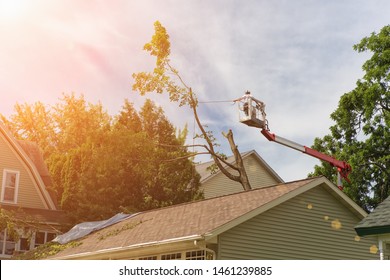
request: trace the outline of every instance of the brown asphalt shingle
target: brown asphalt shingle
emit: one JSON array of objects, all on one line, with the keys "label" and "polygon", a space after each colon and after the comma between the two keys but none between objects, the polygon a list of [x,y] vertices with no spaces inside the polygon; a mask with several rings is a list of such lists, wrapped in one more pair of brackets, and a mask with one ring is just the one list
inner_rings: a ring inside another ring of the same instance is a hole
[{"label": "brown asphalt shingle", "polygon": [[177,238],[182,238],[197,235],[204,235],[211,232],[228,223],[242,216],[315,180],[316,178],[308,179],[239,193],[195,202],[177,205],[159,209],[143,212],[129,218],[99,231],[92,233],[80,240],[82,244],[76,247],[66,249],[55,256],[55,258],[64,256],[104,250],[112,248],[116,248],[140,245],[141,244],[164,241]]}]

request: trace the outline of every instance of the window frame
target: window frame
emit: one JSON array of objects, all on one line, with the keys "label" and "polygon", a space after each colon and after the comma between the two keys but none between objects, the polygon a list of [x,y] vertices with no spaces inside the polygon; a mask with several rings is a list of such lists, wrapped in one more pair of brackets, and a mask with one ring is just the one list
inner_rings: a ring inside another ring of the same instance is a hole
[{"label": "window frame", "polygon": [[[11,258],[16,250],[16,248],[17,242],[13,241],[9,239],[7,229],[3,229],[5,230],[1,231],[2,234],[0,236],[0,245],[1,243],[0,250],[0,257],[3,258]],[[12,254],[6,254],[8,247],[7,249],[7,245],[9,245],[13,246]]]},{"label": "window frame", "polygon": [[200,248],[198,249],[197,249],[167,253],[154,255],[150,255],[136,258],[134,259],[141,260],[215,260],[216,258],[216,254],[213,250],[206,248]]},{"label": "window frame", "polygon": [[[5,169],[3,171],[2,187],[1,196],[1,202],[4,203],[17,204],[18,198],[18,194],[20,178],[20,171],[17,170]],[[8,186],[6,186],[7,182],[7,177],[10,175],[8,174],[13,174],[16,176],[15,179],[15,183],[13,196],[13,200],[9,200],[5,199],[6,193],[7,188],[11,188]]]},{"label": "window frame", "polygon": [[[56,233],[48,231],[38,230],[39,231],[34,232],[33,237],[32,248],[35,248],[39,246],[43,245],[53,240],[57,235]],[[37,242],[37,234],[43,234],[43,243],[41,243]],[[54,237],[50,239],[49,235],[53,235]]]}]

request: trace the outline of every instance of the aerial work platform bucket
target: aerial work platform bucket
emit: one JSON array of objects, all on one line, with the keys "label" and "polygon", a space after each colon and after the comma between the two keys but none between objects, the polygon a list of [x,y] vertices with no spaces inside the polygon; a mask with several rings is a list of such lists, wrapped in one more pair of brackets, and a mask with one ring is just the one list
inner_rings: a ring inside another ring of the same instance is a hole
[{"label": "aerial work platform bucket", "polygon": [[255,102],[251,100],[250,102],[243,102],[245,103],[240,102],[238,103],[239,113],[239,120],[240,122],[252,127],[262,128],[262,129],[266,127],[266,122],[262,112],[261,111],[259,107]]}]

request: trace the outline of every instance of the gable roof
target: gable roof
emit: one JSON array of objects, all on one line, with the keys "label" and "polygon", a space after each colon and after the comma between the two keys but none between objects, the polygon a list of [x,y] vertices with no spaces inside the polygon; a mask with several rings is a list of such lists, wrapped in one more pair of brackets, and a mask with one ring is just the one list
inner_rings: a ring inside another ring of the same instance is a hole
[{"label": "gable roof", "polygon": [[44,159],[41,151],[37,144],[34,142],[29,141],[25,140],[17,140],[17,142],[31,160],[35,166],[46,186],[50,186],[51,184],[50,174],[44,161]]},{"label": "gable roof", "polygon": [[31,160],[35,166],[42,179],[43,182],[46,187],[46,189],[57,209],[59,207],[57,202],[57,198],[56,194],[53,189],[50,188],[52,185],[51,177],[49,172],[47,166],[44,161],[43,155],[38,145],[34,142],[29,141],[25,140],[16,140]]},{"label": "gable roof", "polygon": [[[198,164],[195,166],[196,170],[199,174],[201,176],[200,181],[200,183],[203,183],[209,180],[221,172],[219,169],[214,173],[212,174],[208,168],[215,163],[214,162],[213,160],[210,161]],[[265,168],[272,176],[276,178],[276,180],[282,183],[284,182],[282,178],[273,170],[255,150],[245,152],[241,153],[242,159],[244,160],[249,157],[253,155]],[[235,159],[233,155],[227,158],[226,161],[230,163],[235,163]],[[224,167],[228,167],[225,165],[224,163]]]},{"label": "gable roof", "polygon": [[[22,147],[20,143],[23,143],[17,141],[8,131],[4,125],[4,124],[0,122],[0,134],[2,134],[11,146],[12,148],[24,163],[31,175],[33,180],[35,181],[38,188],[39,193],[42,198],[48,209],[56,210],[56,205],[54,201],[46,188],[45,182],[33,161]],[[35,151],[32,154],[36,155]]]},{"label": "gable roof", "polygon": [[80,240],[82,244],[76,247],[67,249],[59,253],[55,258],[64,258],[87,257],[91,255],[124,251],[137,248],[182,241],[209,240],[241,223],[266,211],[290,199],[319,185],[323,185],[338,199],[357,215],[361,218],[365,216],[365,212],[355,204],[344,194],[324,177],[316,177],[277,185],[204,200],[148,211],[140,213],[109,227],[91,234]]},{"label": "gable roof", "polygon": [[359,223],[355,226],[355,230],[359,236],[371,235],[382,234],[390,233],[390,196],[378,205],[376,209],[372,212]]}]

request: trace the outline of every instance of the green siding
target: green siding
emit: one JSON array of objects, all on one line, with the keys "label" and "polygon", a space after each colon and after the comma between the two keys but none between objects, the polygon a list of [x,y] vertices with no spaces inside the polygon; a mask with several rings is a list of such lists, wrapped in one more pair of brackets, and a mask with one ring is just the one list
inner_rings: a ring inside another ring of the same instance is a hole
[{"label": "green siding", "polygon": [[372,238],[358,238],[353,227],[361,220],[323,188],[319,186],[263,213],[220,235],[219,240],[219,259],[349,259],[378,259],[378,254],[370,254],[370,247],[376,244],[376,240]]},{"label": "green siding", "polygon": [[[244,165],[252,188],[258,188],[270,186],[281,183],[278,179],[274,177],[266,167],[253,155],[251,155],[244,159]],[[204,192],[204,198],[210,198],[235,193],[243,191],[243,188],[241,184],[237,182],[231,180],[221,173],[202,184],[202,188]]]}]

